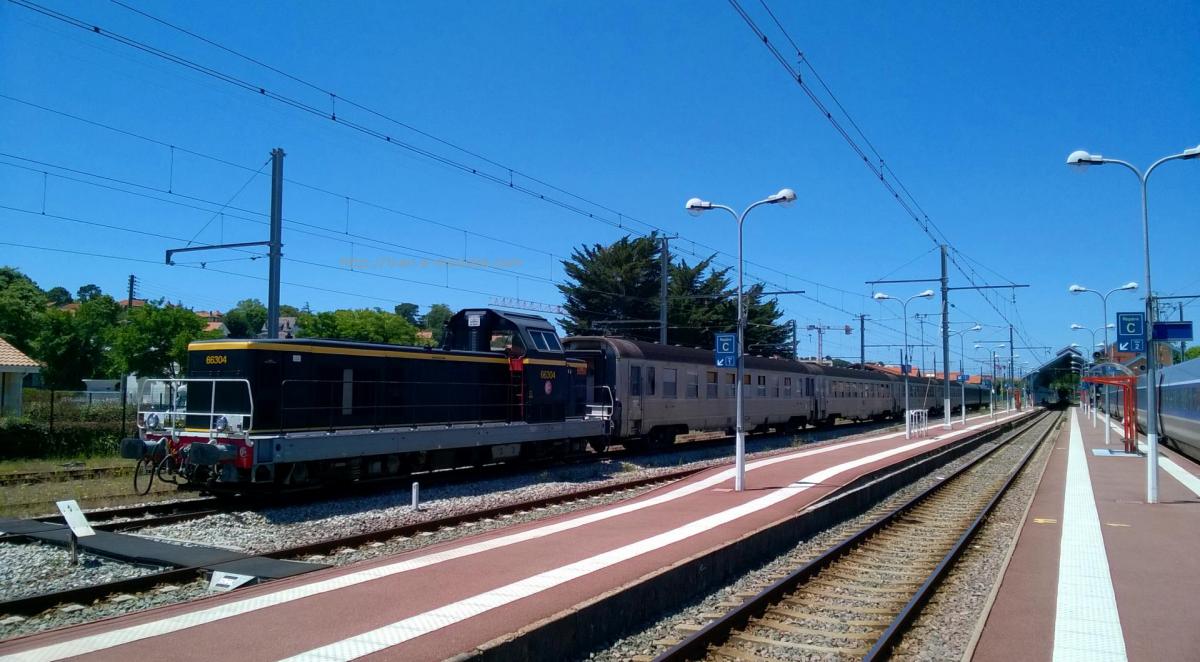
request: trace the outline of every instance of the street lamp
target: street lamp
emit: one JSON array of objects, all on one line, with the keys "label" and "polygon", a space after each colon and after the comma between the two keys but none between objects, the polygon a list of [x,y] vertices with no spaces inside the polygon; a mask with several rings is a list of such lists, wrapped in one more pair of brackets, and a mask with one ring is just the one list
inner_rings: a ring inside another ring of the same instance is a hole
[{"label": "street lamp", "polygon": [[1146,350],[1147,398],[1147,443],[1149,451],[1147,457],[1147,503],[1158,503],[1158,482],[1157,478],[1158,448],[1157,357],[1155,353],[1152,332],[1154,317],[1153,292],[1151,282],[1151,269],[1148,215],[1148,178],[1157,167],[1166,162],[1179,159],[1192,159],[1200,157],[1200,144],[1180,153],[1164,157],[1156,161],[1147,168],[1144,174],[1131,164],[1123,160],[1106,158],[1080,150],[1072,152],[1067,159],[1067,165],[1085,168],[1090,165],[1117,164],[1126,167],[1138,177],[1141,189],[1144,268],[1146,291],[1146,322],[1144,331]]},{"label": "street lamp", "polygon": [[979,344],[974,345],[975,350],[983,349],[989,353],[990,357],[992,373],[991,385],[989,388],[989,417],[994,417],[994,397],[996,384],[997,354],[994,348],[989,348]]},{"label": "street lamp", "polygon": [[909,414],[909,377],[910,369],[908,364],[911,360],[909,353],[907,326],[907,304],[917,298],[931,298],[934,294],[930,288],[906,299],[902,300],[880,292],[874,293],[873,298],[878,301],[888,300],[901,301],[903,313],[904,327],[904,355],[901,368],[904,374],[904,389],[905,431],[906,439],[911,439],[911,426]]},{"label": "street lamp", "polygon": [[727,206],[713,203],[697,198],[691,198],[685,203],[685,208],[690,215],[699,216],[702,212],[713,209],[721,209],[731,214],[737,222],[738,235],[737,336],[736,431],[735,474],[735,491],[744,491],[745,457],[745,435],[743,415],[744,347],[745,318],[743,301],[744,293],[743,282],[744,276],[743,253],[743,224],[748,213],[758,206],[770,204],[790,204],[797,198],[793,189],[785,188],[775,194],[752,204],[739,214],[733,209]]},{"label": "street lamp", "polygon": [[[1098,295],[1102,300],[1102,305],[1104,328],[1105,358],[1111,363],[1112,353],[1109,347],[1107,329],[1116,326],[1108,322],[1107,305],[1107,297],[1116,291],[1131,291],[1137,289],[1138,284],[1131,281],[1119,287],[1114,288],[1103,294],[1098,291],[1073,283],[1067,290],[1074,295],[1089,292]],[[1109,446],[1111,431],[1110,408],[1110,389],[1104,385],[1105,419],[1105,444]]]},{"label": "street lamp", "polygon": [[961,391],[960,412],[961,420],[964,426],[966,422],[966,413],[965,386],[966,380],[964,379],[965,371],[964,367],[965,351],[965,333],[978,331],[982,330],[982,326],[977,323],[970,328],[949,333],[952,336],[957,334],[960,338],[960,379]]}]

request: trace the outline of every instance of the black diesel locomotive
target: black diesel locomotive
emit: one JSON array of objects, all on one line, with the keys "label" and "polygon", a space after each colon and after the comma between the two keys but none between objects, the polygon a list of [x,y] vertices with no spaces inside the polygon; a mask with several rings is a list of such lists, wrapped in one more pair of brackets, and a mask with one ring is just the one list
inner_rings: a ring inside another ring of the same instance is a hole
[{"label": "black diesel locomotive", "polygon": [[313,339],[201,341],[190,344],[188,378],[143,394],[139,410],[142,439],[125,444],[125,456],[141,458],[148,444],[165,445],[169,465],[188,482],[204,484],[301,483],[334,475],[353,479],[522,458],[583,452],[588,441],[608,435],[607,419],[586,409],[586,363],[567,358],[550,323],[538,316],[468,308],[448,320],[443,349]]}]

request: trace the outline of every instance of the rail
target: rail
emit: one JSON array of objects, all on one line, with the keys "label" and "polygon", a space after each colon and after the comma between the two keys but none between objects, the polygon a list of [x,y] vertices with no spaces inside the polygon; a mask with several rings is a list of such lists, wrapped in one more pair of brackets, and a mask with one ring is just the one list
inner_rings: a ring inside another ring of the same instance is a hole
[{"label": "rail", "polygon": [[[227,378],[190,378],[186,379],[147,379],[139,389],[136,425],[143,432],[175,436],[183,432],[206,432],[211,436],[221,432],[250,433],[254,426],[254,401],[249,379]],[[207,406],[196,407],[196,398],[204,399],[207,394]]]},{"label": "rail", "polygon": [[[1057,417],[1039,431],[1040,426],[1050,414],[1044,413],[1021,423],[1019,428],[1004,440],[953,473],[838,544],[773,583],[721,617],[714,620],[654,658],[654,662],[673,662],[708,658],[715,647],[720,646],[753,622],[765,623],[772,607],[796,592],[826,570],[875,540],[885,540],[878,535],[892,525],[916,519],[909,515],[939,494],[956,479],[991,458],[1008,443],[1033,432],[1038,433],[1030,449],[1024,453],[991,498],[974,516],[929,573],[919,575],[924,577],[909,598],[891,619],[873,618],[886,626],[877,638],[861,633],[854,634],[853,641],[875,640],[869,651],[857,648],[841,651],[822,649],[825,653],[869,660],[880,659],[887,654],[928,599],[990,513],[1062,418]],[[767,647],[775,642],[766,640],[757,642]],[[769,658],[769,651],[759,651]],[[982,434],[985,439],[992,430]]]}]

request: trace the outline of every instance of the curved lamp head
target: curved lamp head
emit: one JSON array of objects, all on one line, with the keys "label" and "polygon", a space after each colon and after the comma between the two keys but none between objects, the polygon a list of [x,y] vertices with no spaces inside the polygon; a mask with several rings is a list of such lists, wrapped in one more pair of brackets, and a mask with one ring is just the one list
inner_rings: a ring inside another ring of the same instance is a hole
[{"label": "curved lamp head", "polygon": [[915,296],[922,298],[930,298],[934,296],[934,290],[928,289]]},{"label": "curved lamp head", "polygon": [[1109,323],[1105,325],[1105,329],[1106,328],[1110,329],[1115,328],[1115,324],[1113,323]]},{"label": "curved lamp head", "polygon": [[1070,166],[1074,166],[1082,170],[1091,165],[1100,165],[1104,163],[1102,155],[1093,155],[1084,150],[1076,150],[1069,155],[1067,159],[1066,164]]},{"label": "curved lamp head", "polygon": [[1069,293],[1076,294],[1089,291],[1091,291],[1087,288],[1076,284],[1072,284],[1068,289]]},{"label": "curved lamp head", "polygon": [[1185,159],[1190,159],[1200,157],[1200,144],[1195,147],[1184,150],[1180,158]]},{"label": "curved lamp head", "polygon": [[971,328],[967,330],[972,331],[978,331],[982,330],[982,326],[977,323]]},{"label": "curved lamp head", "polygon": [[1073,330],[1086,330],[1086,328],[1080,324],[1074,323],[1070,325],[1070,329]]},{"label": "curved lamp head", "polygon": [[712,203],[698,198],[694,197],[686,201],[685,208],[690,215],[695,216],[699,216],[702,212],[713,208]]},{"label": "curved lamp head", "polygon": [[883,300],[892,299],[893,297],[881,292],[874,293],[872,298],[876,300],[882,301]]},{"label": "curved lamp head", "polygon": [[796,194],[794,190],[789,188],[783,188],[777,193],[767,198],[768,204],[781,204],[785,206],[789,205],[796,200]]},{"label": "curved lamp head", "polygon": [[1138,287],[1138,283],[1134,282],[1130,282],[1116,289],[1120,291],[1129,290],[1136,290]]},{"label": "curved lamp head", "polygon": [[1072,348],[1078,348],[1081,346],[1077,343],[1071,343],[1070,346]]}]

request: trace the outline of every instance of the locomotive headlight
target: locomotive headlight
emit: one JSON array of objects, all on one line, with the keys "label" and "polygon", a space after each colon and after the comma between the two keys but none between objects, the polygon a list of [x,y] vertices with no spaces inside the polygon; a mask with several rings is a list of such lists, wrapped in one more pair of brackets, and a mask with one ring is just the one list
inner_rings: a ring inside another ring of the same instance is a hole
[{"label": "locomotive headlight", "polygon": [[145,424],[148,429],[156,430],[160,428],[161,421],[159,417],[156,413],[151,413],[146,416],[145,420]]},{"label": "locomotive headlight", "polygon": [[223,415],[217,417],[214,423],[214,429],[219,432],[229,431],[229,422],[227,417]]}]

